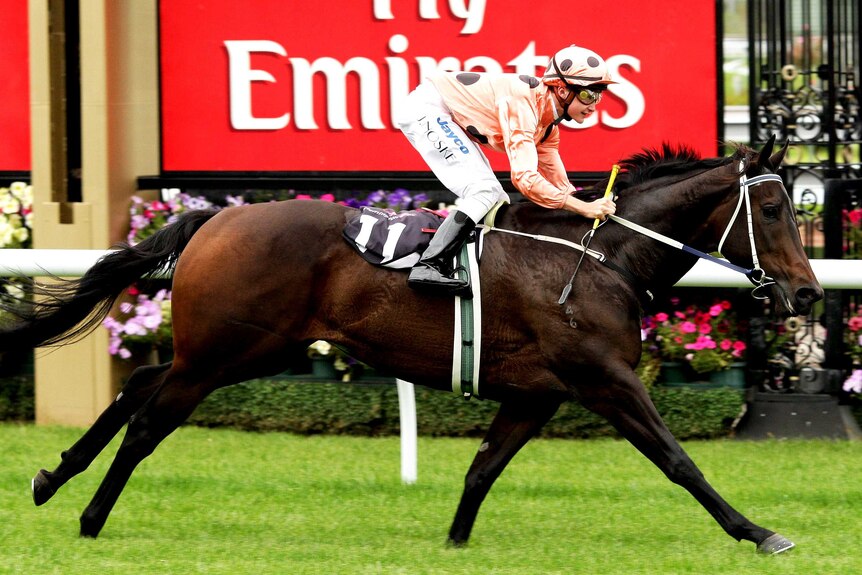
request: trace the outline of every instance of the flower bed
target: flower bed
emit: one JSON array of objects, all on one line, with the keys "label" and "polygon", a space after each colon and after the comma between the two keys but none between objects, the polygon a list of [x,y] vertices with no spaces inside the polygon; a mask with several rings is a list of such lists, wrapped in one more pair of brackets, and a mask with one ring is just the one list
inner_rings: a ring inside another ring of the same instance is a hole
[{"label": "flower bed", "polygon": [[642,332],[646,350],[664,362],[677,364],[697,375],[702,375],[727,370],[745,360],[746,344],[743,337],[745,327],[733,313],[731,304],[726,300],[719,300],[705,309],[692,305],[683,306],[678,298],[672,298],[670,310],[658,312],[643,319]]}]

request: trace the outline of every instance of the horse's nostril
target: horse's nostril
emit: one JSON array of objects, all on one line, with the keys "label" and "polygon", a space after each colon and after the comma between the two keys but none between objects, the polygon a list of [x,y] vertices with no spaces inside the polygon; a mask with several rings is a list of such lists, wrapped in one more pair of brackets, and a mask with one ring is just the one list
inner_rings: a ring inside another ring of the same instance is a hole
[{"label": "horse's nostril", "polygon": [[804,287],[797,290],[796,295],[796,302],[805,306],[809,306],[815,302],[823,298],[823,292],[821,289],[817,289],[810,287]]}]

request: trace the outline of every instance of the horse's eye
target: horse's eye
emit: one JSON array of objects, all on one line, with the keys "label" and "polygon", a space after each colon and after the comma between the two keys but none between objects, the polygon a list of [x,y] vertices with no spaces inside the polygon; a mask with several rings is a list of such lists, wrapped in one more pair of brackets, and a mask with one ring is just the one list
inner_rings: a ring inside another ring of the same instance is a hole
[{"label": "horse's eye", "polygon": [[767,219],[774,220],[778,219],[779,215],[779,210],[778,206],[772,205],[766,205],[762,207],[762,212],[763,216]]}]

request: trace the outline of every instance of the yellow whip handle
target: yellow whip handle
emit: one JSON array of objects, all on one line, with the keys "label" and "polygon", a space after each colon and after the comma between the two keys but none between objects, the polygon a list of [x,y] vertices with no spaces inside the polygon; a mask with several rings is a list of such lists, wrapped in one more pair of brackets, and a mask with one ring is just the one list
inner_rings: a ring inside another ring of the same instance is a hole
[{"label": "yellow whip handle", "polygon": [[[616,176],[620,169],[620,165],[614,164],[612,168],[606,190],[603,197],[606,198],[611,197],[613,193],[613,186]],[[593,225],[593,230],[597,229],[600,224],[600,218],[596,218]]]}]

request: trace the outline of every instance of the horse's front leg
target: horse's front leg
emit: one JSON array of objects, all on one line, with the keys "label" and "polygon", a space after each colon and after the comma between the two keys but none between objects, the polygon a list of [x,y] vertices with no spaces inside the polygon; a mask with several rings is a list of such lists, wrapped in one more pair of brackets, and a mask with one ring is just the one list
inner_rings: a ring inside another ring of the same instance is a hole
[{"label": "horse's front leg", "polygon": [[458,546],[465,545],[469,537],[481,504],[495,481],[512,458],[548,421],[558,410],[560,402],[553,400],[532,402],[517,400],[502,403],[466,476],[464,490],[449,533],[449,543]]},{"label": "horse's front leg", "polygon": [[795,544],[780,535],[754,524],[728,504],[710,485],[670,432],[657,411],[645,388],[628,366],[623,365],[608,373],[608,379],[600,385],[579,387],[582,405],[608,419],[623,436],[665,473],[670,480],[688,490],[714,518],[728,534],[738,540],[744,539],[754,542],[761,553],[776,554],[791,549]]}]

